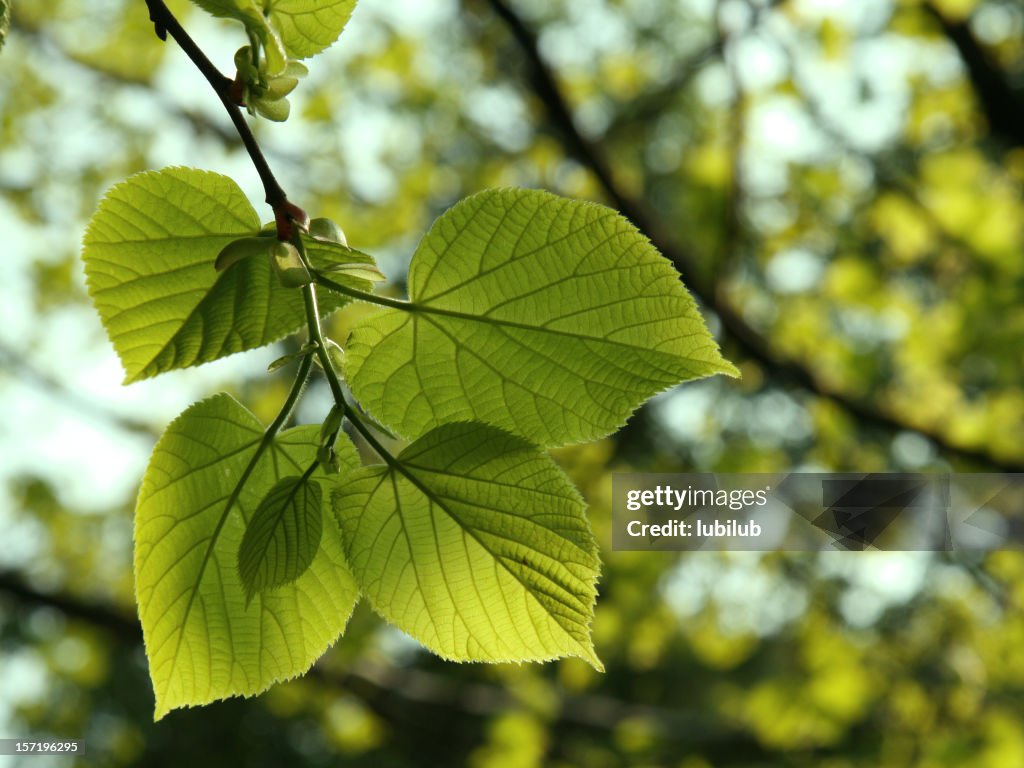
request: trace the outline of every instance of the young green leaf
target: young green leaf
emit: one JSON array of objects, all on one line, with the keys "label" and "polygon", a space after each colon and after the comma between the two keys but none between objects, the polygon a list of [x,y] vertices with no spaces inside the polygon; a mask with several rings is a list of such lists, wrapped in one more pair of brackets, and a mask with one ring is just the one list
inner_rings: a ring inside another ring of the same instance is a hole
[{"label": "young green leaf", "polygon": [[324,50],[337,40],[350,18],[356,5],[356,0],[264,0],[264,4],[269,10],[270,23],[278,31],[290,58],[307,58]]},{"label": "young green leaf", "polygon": [[610,208],[566,199],[542,191],[505,189],[486,191],[463,201],[439,217],[415,252],[410,268],[408,309],[386,309],[359,322],[346,346],[347,377],[357,398],[377,419],[412,438],[441,423],[476,419],[503,427],[545,446],[597,439],[615,430],[648,397],[682,381],[720,373],[736,375],[736,369],[722,357],[676,271],[631,224]]},{"label": "young green leaf", "polygon": [[214,16],[234,18],[240,20],[267,45],[267,41],[263,39],[268,29],[280,38],[288,56],[292,58],[307,58],[327,48],[338,38],[351,16],[356,4],[355,0],[237,0],[192,0]]},{"label": "young green leaf", "polygon": [[270,250],[271,260],[278,278],[283,286],[287,288],[294,288],[303,286],[312,282],[312,277],[302,260],[296,247],[291,243],[275,241]]},{"label": "young green leaf", "polygon": [[218,271],[223,271],[238,262],[256,255],[267,255],[274,244],[265,237],[249,236],[232,241],[219,252],[213,266]]},{"label": "young green leaf", "polygon": [[[187,168],[172,168],[139,174],[112,188],[94,214],[85,237],[83,254],[90,295],[126,371],[126,384],[170,370],[193,366],[270,343],[300,328],[306,320],[301,293],[284,288],[273,272],[269,258],[246,258],[219,273],[214,267],[218,256],[233,242],[256,235],[261,228],[256,213],[238,186],[226,176]],[[353,262],[352,256],[315,251],[318,265]],[[346,302],[335,294],[325,294],[319,306],[326,315]]]},{"label": "young green leaf", "polygon": [[[308,259],[314,270],[330,275],[332,281],[363,292],[373,291],[373,283],[385,278],[377,267],[372,256],[341,244],[320,240],[304,234],[302,238]],[[335,294],[323,292],[325,299]]]},{"label": "young green leaf", "polygon": [[343,231],[339,225],[331,219],[323,217],[318,217],[310,219],[309,228],[309,235],[317,240],[334,243],[347,247],[347,240]]},{"label": "young green leaf", "polygon": [[357,263],[344,263],[332,265],[322,270],[319,270],[322,274],[330,276],[333,279],[340,275],[355,277],[368,281],[377,282],[381,282],[387,279],[385,275],[381,272],[379,268],[371,264]]},{"label": "young green leaf", "polygon": [[462,661],[526,661],[578,656],[601,669],[589,638],[599,561],[583,503],[574,487],[548,456],[524,440],[488,425],[463,423],[438,427],[407,447],[392,465],[365,467],[347,476],[331,493],[352,571],[379,614],[444,658]]},{"label": "young green leaf", "polygon": [[197,5],[212,15],[225,18],[234,18],[241,20],[252,19],[261,15],[256,0],[191,0]]},{"label": "young green leaf", "polygon": [[306,477],[291,476],[280,480],[266,495],[247,526],[238,553],[239,574],[249,602],[255,594],[296,581],[309,567],[319,550],[322,534],[323,505],[320,485]]},{"label": "young green leaf", "polygon": [[[304,673],[342,632],[358,595],[336,536],[325,536],[308,569],[293,583],[256,595],[248,606],[238,567],[238,552],[247,525],[264,497],[285,476],[304,472],[316,458],[318,428],[309,425],[281,433],[261,457],[232,505],[232,492],[264,436],[264,429],[255,417],[225,393],[192,405],[168,427],[154,450],[140,490],[135,519],[135,586],[150,672],[156,695],[156,720],[175,708],[202,704],[231,696],[257,694],[277,681]],[[343,437],[336,446],[346,472],[359,464],[353,445]]]}]

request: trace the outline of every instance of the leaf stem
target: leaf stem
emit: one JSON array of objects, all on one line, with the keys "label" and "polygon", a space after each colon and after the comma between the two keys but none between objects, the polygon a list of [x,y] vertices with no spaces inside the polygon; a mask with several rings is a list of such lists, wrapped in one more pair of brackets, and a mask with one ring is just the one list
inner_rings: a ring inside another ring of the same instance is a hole
[{"label": "leaf stem", "polygon": [[390,451],[388,451],[367,426],[356,409],[351,407],[346,404],[345,409],[345,415],[355,428],[371,447],[386,464],[405,475],[409,475],[406,470]]},{"label": "leaf stem", "polygon": [[238,498],[264,452],[270,447],[278,433],[292,413],[309,378],[312,366],[312,354],[306,354],[301,361],[292,387],[276,418],[266,429],[253,455],[237,481],[230,495],[217,532]]},{"label": "leaf stem", "polygon": [[274,176],[264,155],[241,111],[231,95],[232,80],[219,71],[180,24],[163,0],[145,0],[158,36],[163,40],[170,35],[209,83],[227,112],[263,184],[266,203],[272,207],[278,227],[278,237],[282,240],[291,239],[291,221],[304,222],[307,218],[304,211],[287,200],[286,194]]},{"label": "leaf stem", "polygon": [[[317,353],[326,376],[336,404],[342,413],[379,456],[390,466],[397,466],[398,462],[372,433],[359,416],[357,409],[348,403],[323,336],[316,294],[316,283],[310,283],[302,287],[310,338],[317,343]],[[370,301],[379,297],[342,286],[329,280],[324,280],[325,286],[333,290]],[[303,261],[308,264],[305,248],[300,236],[295,236],[292,241],[296,246]],[[394,300],[384,299],[388,306]]]},{"label": "leaf stem", "polygon": [[315,277],[316,282],[328,289],[353,298],[382,306],[408,311],[416,311],[417,305],[412,302],[389,298],[347,287],[328,278],[317,272]]},{"label": "leaf stem", "polygon": [[313,361],[311,352],[302,356],[293,385],[280,411],[275,419],[267,429],[264,438],[271,440],[282,427],[290,416],[296,405],[309,378]]}]

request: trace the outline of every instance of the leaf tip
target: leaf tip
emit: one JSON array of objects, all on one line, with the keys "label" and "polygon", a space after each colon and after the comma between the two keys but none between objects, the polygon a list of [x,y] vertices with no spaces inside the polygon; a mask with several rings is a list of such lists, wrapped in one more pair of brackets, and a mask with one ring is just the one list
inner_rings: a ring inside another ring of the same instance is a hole
[{"label": "leaf tip", "polygon": [[732,378],[742,379],[742,372],[730,361],[723,357],[720,357],[721,365],[720,373],[721,373]]}]

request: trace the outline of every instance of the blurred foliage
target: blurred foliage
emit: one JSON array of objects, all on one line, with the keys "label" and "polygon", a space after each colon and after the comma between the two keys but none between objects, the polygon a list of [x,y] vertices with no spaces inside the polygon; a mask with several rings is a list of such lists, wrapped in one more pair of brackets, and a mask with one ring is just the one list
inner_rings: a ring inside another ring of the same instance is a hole
[{"label": "blurred foliage", "polygon": [[[281,350],[178,376],[170,387],[119,390],[117,364],[86,301],[77,258],[82,226],[105,188],[137,170],[186,163],[234,175],[255,202],[260,188],[214,99],[178,50],[154,37],[141,1],[14,3],[12,28],[0,59],[0,211],[6,274],[0,290],[0,392],[8,406],[0,431],[3,549],[0,555],[0,735],[84,738],[86,756],[30,765],[163,766],[623,766],[959,766],[995,768],[1024,765],[1024,557],[1013,551],[978,557],[923,553],[674,554],[610,552],[611,471],[978,470],[1024,466],[1024,145],[989,111],[984,74],[1024,104],[1024,10],[1016,0],[880,0],[870,3],[620,0],[509,3],[533,30],[572,105],[581,132],[607,155],[619,185],[654,211],[661,230],[699,255],[699,271],[777,355],[813,373],[818,392],[723,334],[724,351],[745,372],[742,381],[702,381],[656,398],[614,440],[555,452],[588,500],[605,563],[594,631],[604,676],[573,660],[544,666],[462,666],[431,658],[360,606],[347,634],[306,679],[282,684],[263,696],[173,714],[156,726],[130,586],[130,515],[141,464],[176,403],[223,386],[243,395],[264,418],[276,410],[288,376],[261,371]],[[257,127],[286,190],[308,210],[341,221],[353,246],[380,255],[385,272],[397,277],[430,221],[459,198],[488,186],[531,185],[582,198],[603,199],[599,180],[571,151],[537,95],[524,54],[489,2],[395,3],[362,0],[341,45],[312,60],[288,125]],[[180,1],[170,4],[224,69],[239,35]],[[902,430],[875,423],[827,395],[836,392],[889,414]],[[987,71],[966,66],[963,39],[973,40]],[[359,307],[332,320],[339,340]],[[320,420],[315,390],[305,420]]]}]

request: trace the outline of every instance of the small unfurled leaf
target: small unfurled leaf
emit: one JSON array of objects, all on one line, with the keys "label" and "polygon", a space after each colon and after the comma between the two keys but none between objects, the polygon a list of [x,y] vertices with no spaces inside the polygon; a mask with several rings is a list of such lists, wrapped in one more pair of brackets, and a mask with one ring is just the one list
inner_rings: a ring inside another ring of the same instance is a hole
[{"label": "small unfurled leaf", "polygon": [[[303,426],[281,433],[265,451],[234,499],[232,493],[264,438],[264,426],[230,396],[221,394],[191,406],[168,427],[154,450],[140,490],[135,517],[135,586],[150,672],[156,696],[156,720],[175,708],[203,704],[234,695],[255,695],[276,682],[304,673],[343,630],[359,595],[336,536],[325,536],[306,571],[292,583],[256,595],[248,606],[238,566],[238,552],[248,525],[268,492],[286,477],[304,472],[317,457],[317,427]],[[349,472],[359,464],[353,444],[341,435],[335,448],[341,465]],[[323,475],[313,475],[315,483],[326,480]]]},{"label": "small unfurled leaf", "polygon": [[335,437],[342,424],[343,416],[342,410],[336,405],[331,408],[321,427],[319,435],[320,444],[323,445],[330,441],[332,445]]},{"label": "small unfurled leaf", "polygon": [[680,382],[719,373],[736,375],[736,369],[723,358],[677,272],[629,222],[609,208],[533,190],[491,190],[466,199],[439,217],[417,249],[410,264],[408,309],[385,309],[358,321],[346,346],[347,378],[357,398],[378,419],[406,437],[416,437],[439,424],[471,420],[492,423],[546,446],[597,439],[617,429],[642,401]]},{"label": "small unfurled leaf", "polygon": [[320,547],[323,527],[322,522],[323,513],[321,489],[318,483],[305,477],[285,477],[271,488],[249,521],[238,552],[238,570],[248,602],[256,594],[296,581],[311,565]]},{"label": "small unfurled leaf", "polygon": [[356,0],[258,0],[192,0],[214,16],[234,18],[243,22],[251,34],[256,36],[266,48],[268,61],[280,66],[274,73],[284,70],[284,58],[307,58],[329,47],[340,35],[355,8]]},{"label": "small unfurled leaf", "polygon": [[298,352],[287,354],[276,359],[269,364],[267,369],[268,373],[276,371],[293,361],[305,357],[310,354],[314,354],[318,344],[313,340],[304,345]]},{"label": "small unfurled leaf", "polygon": [[239,77],[244,85],[249,85],[259,82],[260,74],[258,63],[254,60],[252,47],[247,45],[238,49],[234,56],[234,63]]},{"label": "small unfurled leaf", "polygon": [[[316,239],[303,233],[303,241],[308,259],[315,272],[329,274],[335,265],[345,264],[346,268],[330,276],[333,281],[362,292],[369,292],[373,290],[373,283],[379,273],[373,257],[367,254],[340,244]],[[326,290],[322,295],[331,295]]]},{"label": "small unfurled leaf", "polygon": [[241,260],[257,255],[267,256],[272,244],[265,237],[249,236],[233,241],[222,249],[215,260],[214,267],[218,272],[223,271]]},{"label": "small unfurled leaf", "polygon": [[[281,287],[268,258],[245,258],[220,273],[213,268],[219,254],[233,242],[259,234],[260,226],[254,209],[231,178],[189,168],[171,168],[134,176],[109,190],[92,219],[84,239],[83,257],[90,295],[126,371],[126,383],[148,378],[169,370],[193,366],[273,342],[305,325],[305,309],[301,293]],[[318,268],[355,259],[320,249],[314,254]],[[345,298],[325,291],[319,306],[325,315],[347,302]]]},{"label": "small unfurled leaf", "polygon": [[308,68],[299,61],[289,61],[283,73],[270,79],[266,91],[266,97],[272,99],[281,99],[290,94],[297,86],[301,78],[308,74]]},{"label": "small unfurled leaf", "polygon": [[304,355],[303,353],[292,353],[279,357],[270,363],[267,368],[267,372],[271,373],[276,371]]},{"label": "small unfurled leaf", "polygon": [[327,353],[336,372],[340,377],[343,377],[344,363],[344,352],[343,348],[331,339],[326,339],[326,343]]},{"label": "small unfurled leaf", "polygon": [[341,264],[333,264],[320,271],[322,274],[331,276],[332,278],[338,275],[343,275],[362,279],[375,282],[386,281],[386,277],[376,265],[359,263],[345,263]]},{"label": "small unfurled leaf", "polygon": [[275,241],[270,250],[273,266],[283,286],[290,288],[302,287],[313,281],[297,249],[293,244],[279,241]]},{"label": "small unfurled leaf", "polygon": [[347,247],[347,240],[341,227],[335,222],[329,218],[318,217],[310,220],[309,227],[309,235],[319,241],[336,243]]},{"label": "small unfurled leaf", "polygon": [[276,122],[282,122],[286,121],[290,113],[290,104],[287,99],[253,98],[250,105],[259,115]]},{"label": "small unfurled leaf", "polygon": [[409,446],[388,466],[368,466],[346,475],[331,494],[351,568],[365,595],[381,615],[440,656],[460,661],[527,661],[577,655],[600,669],[590,637],[599,561],[583,503],[574,487],[548,456],[522,439],[482,423],[439,426]]},{"label": "small unfurled leaf", "polygon": [[325,473],[330,474],[338,474],[341,469],[336,452],[333,445],[320,445],[317,454],[317,459],[319,464]]}]

